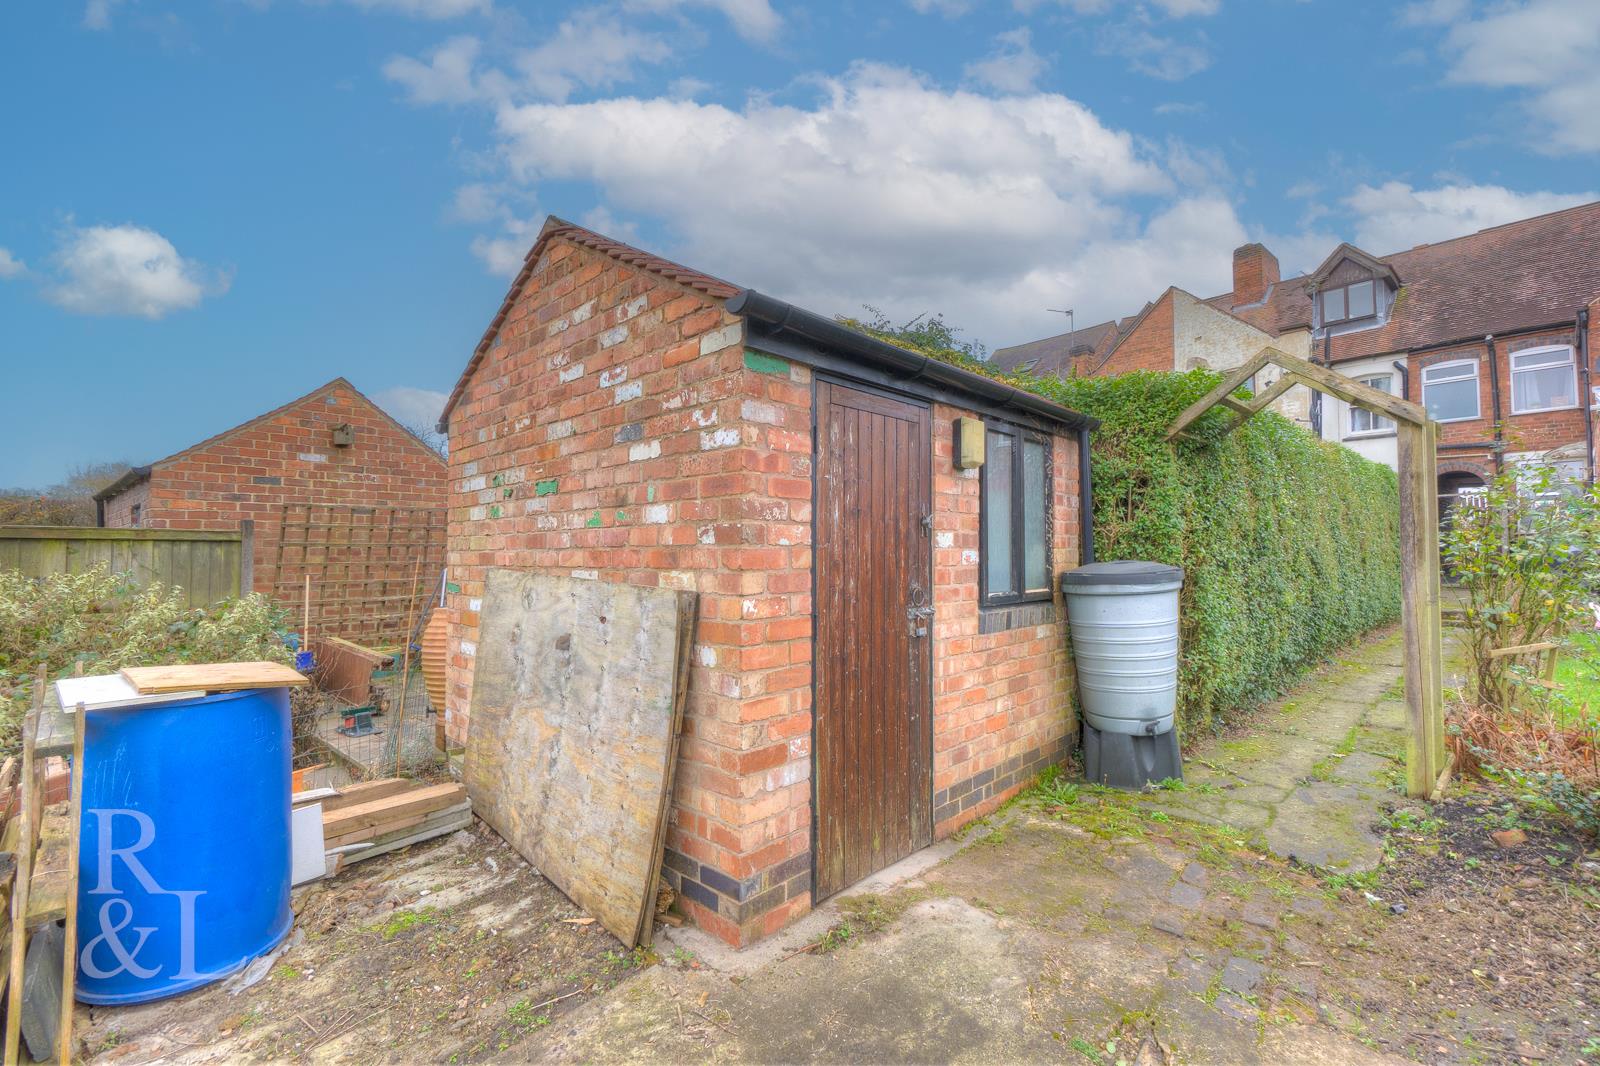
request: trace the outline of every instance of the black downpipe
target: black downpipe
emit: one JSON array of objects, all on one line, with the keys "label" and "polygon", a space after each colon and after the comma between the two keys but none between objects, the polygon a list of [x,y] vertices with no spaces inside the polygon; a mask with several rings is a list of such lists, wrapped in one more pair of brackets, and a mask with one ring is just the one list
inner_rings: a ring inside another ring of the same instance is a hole
[{"label": "black downpipe", "polygon": [[1090,429],[1080,427],[1078,434],[1080,515],[1080,565],[1087,565],[1095,562],[1094,521]]},{"label": "black downpipe", "polygon": [[1586,450],[1585,455],[1586,485],[1593,486],[1596,477],[1595,458],[1595,432],[1593,406],[1594,402],[1588,339],[1589,309],[1585,307],[1579,311],[1577,318],[1577,344],[1580,355],[1581,379],[1580,401],[1584,416]]},{"label": "black downpipe", "polygon": [[1494,461],[1497,474],[1503,470],[1504,430],[1502,419],[1502,410],[1497,352],[1494,335],[1488,334],[1483,338],[1488,350],[1489,372],[1491,388],[1494,439],[1496,447]]},{"label": "black downpipe", "polygon": [[1402,399],[1410,401],[1410,382],[1409,373],[1407,365],[1398,360],[1394,360],[1392,365],[1400,377],[1401,389],[1400,395]]}]

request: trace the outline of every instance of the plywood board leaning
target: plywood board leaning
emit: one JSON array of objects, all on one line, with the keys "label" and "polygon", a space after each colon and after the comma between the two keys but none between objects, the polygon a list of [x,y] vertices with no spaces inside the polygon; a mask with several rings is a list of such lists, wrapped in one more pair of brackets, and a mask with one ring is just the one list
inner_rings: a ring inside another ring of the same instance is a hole
[{"label": "plywood board leaning", "polygon": [[464,775],[474,810],[567,895],[627,945],[649,942],[667,809],[682,719],[695,594],[494,568],[487,575],[476,662]]}]

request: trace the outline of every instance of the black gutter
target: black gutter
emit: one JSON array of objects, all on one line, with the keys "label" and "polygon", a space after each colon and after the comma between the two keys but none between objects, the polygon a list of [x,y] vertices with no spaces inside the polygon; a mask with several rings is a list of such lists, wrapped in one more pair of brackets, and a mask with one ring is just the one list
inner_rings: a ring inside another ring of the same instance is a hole
[{"label": "black gutter", "polygon": [[1494,439],[1498,449],[1495,454],[1495,467],[1498,474],[1503,468],[1503,461],[1502,457],[1504,429],[1503,425],[1497,352],[1494,334],[1486,334],[1482,341],[1487,346],[1491,390]]},{"label": "black gutter", "polygon": [[1095,562],[1095,544],[1094,539],[1093,502],[1090,431],[1086,428],[1079,428],[1078,435],[1080,517],[1080,565],[1087,565]]},{"label": "black gutter", "polygon": [[1437,445],[1439,451],[1453,451],[1480,450],[1495,453],[1498,464],[1500,454],[1504,449],[1504,442],[1490,441],[1469,441],[1467,442],[1457,442],[1441,443]]},{"label": "black gutter", "polygon": [[1577,336],[1576,341],[1577,349],[1580,354],[1581,380],[1581,390],[1580,401],[1584,416],[1586,451],[1585,459],[1586,473],[1586,484],[1592,486],[1596,479],[1595,458],[1595,432],[1593,412],[1594,401],[1588,340],[1589,310],[1586,306],[1579,311],[1576,321]]},{"label": "black gutter", "polygon": [[[1482,334],[1437,342],[1405,349],[1405,354],[1418,354],[1440,349],[1482,342],[1485,338]],[[1499,336],[1504,337],[1521,335],[1525,333],[1544,332],[1563,327],[1570,327],[1575,324],[1571,318],[1537,326],[1517,327],[1502,330]]]},{"label": "black gutter", "polygon": [[972,395],[998,405],[1015,408],[1072,429],[1089,431],[1099,426],[1098,420],[1029,392],[917,352],[884,342],[811,312],[746,288],[725,303],[728,313],[740,315],[767,332],[792,335],[822,347],[843,353],[858,361],[907,382],[922,380]]}]

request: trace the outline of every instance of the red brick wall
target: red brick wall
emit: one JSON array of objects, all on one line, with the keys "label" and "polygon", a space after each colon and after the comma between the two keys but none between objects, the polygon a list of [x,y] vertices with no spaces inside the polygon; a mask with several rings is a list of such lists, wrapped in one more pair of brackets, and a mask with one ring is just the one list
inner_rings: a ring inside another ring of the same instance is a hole
[{"label": "red brick wall", "polygon": [[489,566],[508,566],[618,582],[696,590],[700,595],[684,735],[668,832],[669,879],[690,873],[681,906],[701,925],[732,943],[750,940],[809,908],[811,608],[809,370],[744,352],[742,324],[711,298],[560,239],[552,240],[450,418],[449,565],[457,615],[449,674],[448,728],[457,741],[465,740],[484,573]]},{"label": "red brick wall", "polygon": [[[150,480],[144,480],[130,487],[124,491],[103,501],[103,525],[108,528],[128,528],[148,525],[148,515],[150,491]],[[140,508],[137,522],[133,510],[135,506]]]},{"label": "red brick wall", "polygon": [[[446,470],[444,461],[343,381],[338,381],[292,404],[263,421],[246,425],[152,468],[141,524],[151,528],[237,530],[243,519],[255,520],[255,590],[270,593],[277,576],[277,541],[283,505],[287,503],[341,504],[378,507],[433,508],[443,507]],[[346,422],[355,428],[355,442],[347,447],[332,446],[332,428]],[[107,501],[107,519],[122,506],[120,496]],[[398,580],[410,580],[410,560],[406,560]]]},{"label": "red brick wall", "polygon": [[[968,821],[991,812],[1047,766],[1060,762],[1076,729],[1071,707],[1073,677],[1068,649],[1064,605],[1056,588],[1052,604],[1012,611],[1044,611],[1051,619],[984,634],[979,604],[980,470],[958,471],[953,466],[953,418],[971,413],[940,404],[934,411],[934,542],[935,546],[934,741],[935,836],[943,837]],[[1075,438],[1055,437],[1052,452],[1052,575],[1079,565],[1078,449]]]},{"label": "red brick wall", "polygon": [[[559,238],[552,240],[450,417],[449,563],[456,617],[449,674],[448,727],[456,741],[466,740],[484,573],[491,565],[535,569],[598,580],[694,589],[699,603],[683,739],[668,829],[665,876],[696,923],[739,945],[769,934],[811,908],[811,373],[806,367],[744,348],[742,324],[711,298]],[[941,406],[935,432],[937,630],[935,636],[937,788],[972,783],[939,827],[941,834],[997,805],[1058,753],[1071,727],[1064,627],[1058,620],[980,636],[976,594],[978,480],[951,467],[951,420],[959,411]],[[1075,566],[1077,555],[1077,459],[1072,439],[1054,446],[1056,565]]]},{"label": "red brick wall", "polygon": [[[1569,329],[1497,337],[1495,343],[1500,392],[1501,419],[1507,452],[1544,451],[1584,439],[1584,413],[1582,407],[1561,411],[1524,414],[1512,414],[1511,354],[1527,348],[1556,344],[1575,344],[1575,333]],[[1494,400],[1486,343],[1479,342],[1415,356],[1410,363],[1411,385],[1415,401],[1422,403],[1422,372],[1424,367],[1467,358],[1477,358],[1479,367],[1480,418],[1473,420],[1443,423],[1440,427],[1440,444],[1488,441],[1495,437]],[[1440,454],[1459,458],[1471,453],[1453,451]]]},{"label": "red brick wall", "polygon": [[1115,350],[1094,376],[1114,376],[1138,370],[1174,371],[1173,304],[1171,292],[1169,291],[1160,298],[1143,319]]},{"label": "red brick wall", "polygon": [[1262,300],[1270,286],[1280,281],[1280,266],[1276,256],[1258,242],[1238,247],[1233,254],[1233,287],[1232,304],[1236,305],[1257,303]]}]

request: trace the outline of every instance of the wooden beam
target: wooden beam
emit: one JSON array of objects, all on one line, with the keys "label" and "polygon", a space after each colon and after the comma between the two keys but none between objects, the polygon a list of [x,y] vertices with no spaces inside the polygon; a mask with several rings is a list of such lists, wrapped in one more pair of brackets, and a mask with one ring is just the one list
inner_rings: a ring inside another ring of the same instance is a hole
[{"label": "wooden beam", "polygon": [[1435,790],[1443,764],[1442,656],[1440,618],[1440,592],[1435,445],[1438,431],[1433,423],[1417,425],[1401,421],[1398,426],[1402,616],[1405,656],[1405,690],[1407,706],[1407,793],[1414,798],[1426,798]]},{"label": "wooden beam", "polygon": [[1269,353],[1274,349],[1266,348],[1240,366],[1227,373],[1221,382],[1203,397],[1187,408],[1169,428],[1165,438],[1171,441],[1212,408],[1227,398],[1269,361]]},{"label": "wooden beam", "polygon": [[1251,399],[1248,405],[1252,413],[1258,413],[1267,408],[1270,404],[1299,383],[1290,375],[1284,374],[1268,388]]},{"label": "wooden beam", "polygon": [[1312,389],[1327,393],[1347,403],[1386,415],[1398,421],[1417,426],[1425,425],[1428,420],[1425,410],[1419,405],[1363,384],[1338,372],[1296,357],[1278,353],[1270,361]]}]

